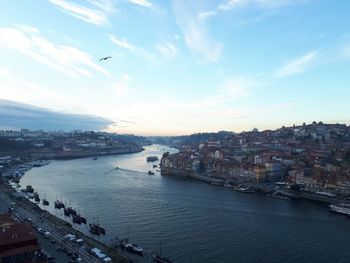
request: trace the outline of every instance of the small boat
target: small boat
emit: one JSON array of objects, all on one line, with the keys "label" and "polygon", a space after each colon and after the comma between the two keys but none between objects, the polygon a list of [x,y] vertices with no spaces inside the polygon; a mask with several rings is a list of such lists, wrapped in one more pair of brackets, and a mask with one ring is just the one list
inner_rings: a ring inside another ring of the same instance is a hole
[{"label": "small boat", "polygon": [[100,224],[90,224],[92,223],[89,224],[90,230],[92,229],[94,232],[99,232],[97,233],[105,235],[106,233],[105,229],[100,226],[98,225]]},{"label": "small boat", "polygon": [[124,241],[121,242],[121,247],[122,249],[134,254],[138,255],[143,256],[143,249],[137,245],[133,243],[128,243]]},{"label": "small boat", "polygon": [[73,223],[80,224],[81,224],[80,217],[77,215],[72,214],[72,219]]},{"label": "small boat", "polygon": [[153,258],[153,262],[158,263],[173,263],[173,261],[167,258],[163,257],[159,255],[154,255]]},{"label": "small boat", "polygon": [[87,222],[85,217],[78,215],[80,219],[80,222],[86,224]]},{"label": "small boat", "polygon": [[38,160],[32,163],[33,168],[34,167],[39,167],[47,165],[51,162],[50,161],[44,160]]},{"label": "small boat", "polygon": [[147,162],[153,162],[158,160],[158,157],[156,156],[149,156],[146,158]]},{"label": "small boat", "polygon": [[70,216],[71,214],[70,210],[68,208],[64,208],[64,215],[66,216]]},{"label": "small boat", "polygon": [[54,204],[54,207],[57,209],[65,208],[65,206],[61,201],[57,200],[56,200]]},{"label": "small boat", "polygon": [[148,175],[154,175],[155,173],[151,171],[148,171]]},{"label": "small boat", "polygon": [[36,192],[34,192],[34,200],[36,203],[40,203],[40,198],[38,193]]},{"label": "small boat", "polygon": [[98,235],[99,237],[100,233],[97,229],[93,228],[90,228],[89,230],[92,234],[97,235]]},{"label": "small boat", "polygon": [[71,207],[67,207],[66,209],[68,210],[70,214],[75,215],[77,215],[77,212]]},{"label": "small boat", "polygon": [[255,191],[253,189],[252,190],[250,186],[246,187],[245,187],[241,185],[240,186],[234,187],[232,188],[235,190],[239,192],[246,193],[254,193]]},{"label": "small boat", "polygon": [[34,190],[32,186],[31,185],[27,185],[26,187],[26,191],[29,193],[34,193]]},{"label": "small boat", "polygon": [[159,244],[160,249],[159,254],[160,255],[153,255],[153,262],[156,263],[173,263],[173,261],[165,257],[162,257],[161,246],[161,241]]},{"label": "small boat", "polygon": [[92,161],[93,160],[98,160],[98,158],[97,157],[93,157]]},{"label": "small boat", "polygon": [[345,215],[350,216],[350,207],[346,206],[342,204],[338,204],[340,205],[329,205],[329,211],[331,212]]}]

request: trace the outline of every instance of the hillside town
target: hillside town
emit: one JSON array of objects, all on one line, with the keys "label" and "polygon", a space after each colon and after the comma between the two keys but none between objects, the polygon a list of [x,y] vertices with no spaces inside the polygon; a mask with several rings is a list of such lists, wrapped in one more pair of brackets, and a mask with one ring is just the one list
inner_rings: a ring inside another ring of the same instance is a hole
[{"label": "hillside town", "polygon": [[284,127],[274,130],[259,131],[255,129],[249,132],[235,133],[224,132],[205,136],[199,135],[203,140],[195,140],[196,136],[192,140],[187,140],[187,144],[182,145],[180,152],[175,154],[165,154],[161,161],[162,174],[192,176],[213,179],[220,179],[227,184],[238,185],[244,184],[252,186],[280,182],[290,185],[299,185],[304,191],[315,192],[323,192],[341,197],[349,197],[350,193],[350,127],[344,124],[325,124],[321,122],[314,122],[308,125],[304,124],[300,126]]},{"label": "hillside town", "polygon": [[128,153],[139,152],[143,150],[142,146],[150,143],[145,138],[132,135],[120,135],[103,132],[85,131],[77,130],[69,132],[59,131],[42,131],[44,130],[32,131],[25,128],[20,130],[0,130],[0,172],[15,163],[23,161],[23,159],[41,160],[56,159],[68,159],[92,156],[108,155]]}]

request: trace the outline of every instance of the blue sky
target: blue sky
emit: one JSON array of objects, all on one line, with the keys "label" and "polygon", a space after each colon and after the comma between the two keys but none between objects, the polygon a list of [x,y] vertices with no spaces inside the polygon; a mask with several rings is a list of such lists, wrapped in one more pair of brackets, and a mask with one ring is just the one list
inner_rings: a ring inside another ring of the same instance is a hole
[{"label": "blue sky", "polygon": [[[121,133],[132,133],[144,135],[173,135],[209,131],[229,130],[234,131],[250,130],[255,127],[264,129],[315,121],[350,123],[350,30],[350,1],[302,0],[240,0],[196,1],[114,0],[55,0],[19,1],[5,0],[1,2],[0,31],[0,100],[13,101],[59,114],[82,114],[85,128],[88,114],[95,120],[101,118],[105,130]],[[113,56],[110,60],[99,62],[100,57]],[[9,127],[4,118],[0,126]],[[61,128],[65,129],[64,123],[60,122]]]}]

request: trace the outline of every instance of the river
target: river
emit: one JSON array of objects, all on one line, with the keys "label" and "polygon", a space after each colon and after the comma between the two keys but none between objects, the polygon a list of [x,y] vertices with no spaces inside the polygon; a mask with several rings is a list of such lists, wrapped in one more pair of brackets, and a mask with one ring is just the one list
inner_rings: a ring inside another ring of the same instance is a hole
[{"label": "river", "polygon": [[[176,152],[176,149],[160,145],[145,146],[145,151],[133,154],[100,157],[96,160],[88,158],[60,161],[53,161],[48,165],[28,171],[21,179],[21,186],[31,184],[43,198],[45,196],[50,202],[49,212],[63,218],[63,211],[53,209],[53,202],[58,197],[75,207],[92,222],[99,222],[107,231],[107,235],[101,240],[107,243],[116,238],[125,238],[129,227],[129,238],[147,251],[158,251],[161,240],[163,254],[177,262],[324,262],[350,262],[350,218],[329,213],[326,205],[304,201],[288,201],[270,198],[260,194],[246,194],[181,177],[162,176],[152,167],[153,163],[146,163],[146,157],[150,155],[161,156],[164,151]],[[148,170],[156,171],[156,175],[147,175]],[[88,233],[86,227],[80,225],[81,230]]]}]

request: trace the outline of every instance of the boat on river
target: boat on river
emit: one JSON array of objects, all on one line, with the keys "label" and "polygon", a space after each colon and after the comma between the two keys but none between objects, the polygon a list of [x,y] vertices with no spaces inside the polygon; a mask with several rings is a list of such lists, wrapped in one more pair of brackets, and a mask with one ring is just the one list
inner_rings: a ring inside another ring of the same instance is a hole
[{"label": "boat on river", "polygon": [[243,185],[239,185],[241,186],[233,187],[234,190],[239,192],[246,193],[254,193],[254,192],[253,188],[252,190],[250,186],[246,187],[243,186]]},{"label": "boat on river", "polygon": [[47,165],[51,162],[47,160],[36,160],[38,161],[34,161],[32,164],[33,167],[39,167]]},{"label": "boat on river", "polygon": [[151,262],[158,263],[173,263],[173,261],[167,258],[162,256],[161,247],[161,241],[159,244],[160,249],[159,247],[160,251],[159,249],[159,254],[157,254],[153,255],[153,261]]},{"label": "boat on river", "polygon": [[134,254],[141,256],[143,256],[143,249],[137,245],[133,243],[129,243],[125,241],[122,241],[120,245],[122,249]]},{"label": "boat on river", "polygon": [[64,203],[59,200],[56,200],[54,203],[54,207],[57,209],[65,208],[65,207]]},{"label": "boat on river", "polygon": [[34,200],[36,203],[40,203],[40,198],[38,193],[36,192],[34,192]]},{"label": "boat on river", "polygon": [[71,214],[70,210],[68,208],[64,208],[64,215],[66,216],[70,216]]},{"label": "boat on river", "polygon": [[81,224],[80,217],[77,215],[72,214],[72,219],[73,223],[79,224],[80,225]]},{"label": "boat on river", "polygon": [[149,156],[146,158],[147,162],[153,162],[158,160],[158,157],[156,156]]},{"label": "boat on river", "polygon": [[105,235],[106,233],[105,229],[103,228],[98,224],[92,224],[90,223],[89,225],[90,229],[89,229],[91,233],[98,235],[102,234]]},{"label": "boat on river", "polygon": [[331,212],[345,215],[350,216],[350,206],[342,204],[338,204],[340,205],[329,205],[329,211]]},{"label": "boat on river", "polygon": [[163,257],[159,255],[154,255],[153,258],[153,262],[156,263],[173,263],[173,261],[167,258]]}]

